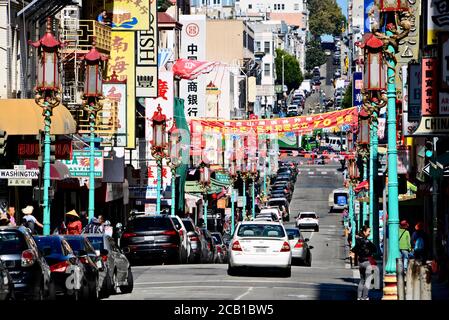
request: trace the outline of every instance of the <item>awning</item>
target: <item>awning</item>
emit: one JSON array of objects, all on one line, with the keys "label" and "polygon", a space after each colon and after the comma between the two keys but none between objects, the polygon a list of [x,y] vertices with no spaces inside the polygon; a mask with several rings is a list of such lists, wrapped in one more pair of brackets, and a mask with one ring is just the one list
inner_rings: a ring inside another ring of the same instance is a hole
[{"label": "awning", "polygon": [[[44,118],[42,115],[42,109],[37,105],[33,99],[0,99],[0,129],[6,131],[8,135],[37,135],[40,130],[44,130]],[[69,134],[76,133],[76,123],[68,109],[61,104],[53,109],[53,115],[51,118],[51,128],[50,133],[56,135]]]},{"label": "awning", "polygon": [[369,188],[369,182],[365,180],[366,181],[363,181],[356,186],[354,190],[357,193],[363,190],[363,189],[368,190]]},{"label": "awning", "polygon": [[[71,177],[67,166],[61,162],[57,160],[56,159],[55,163],[50,164],[50,178],[53,180],[63,180]],[[26,167],[27,170],[34,169],[38,170],[39,169],[38,162],[37,160],[25,160],[24,163]]]}]

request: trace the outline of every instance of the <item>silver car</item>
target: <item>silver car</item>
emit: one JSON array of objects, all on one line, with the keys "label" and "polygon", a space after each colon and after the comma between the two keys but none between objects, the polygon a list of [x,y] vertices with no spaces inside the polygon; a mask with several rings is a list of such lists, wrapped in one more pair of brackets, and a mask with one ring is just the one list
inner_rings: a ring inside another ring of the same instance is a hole
[{"label": "silver car", "polygon": [[296,261],[300,262],[303,265],[311,267],[312,257],[310,250],[314,247],[308,245],[309,239],[307,238],[303,238],[302,234],[298,228],[285,228],[288,235],[289,241],[290,246],[292,251],[292,265]]}]

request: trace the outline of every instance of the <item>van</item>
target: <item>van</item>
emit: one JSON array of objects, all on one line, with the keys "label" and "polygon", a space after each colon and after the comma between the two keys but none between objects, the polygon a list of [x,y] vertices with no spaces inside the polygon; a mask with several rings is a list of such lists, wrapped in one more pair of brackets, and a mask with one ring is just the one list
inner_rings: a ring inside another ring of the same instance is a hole
[{"label": "van", "polygon": [[[340,150],[346,151],[346,137],[345,137],[332,136],[328,138],[327,137],[325,146],[327,146],[331,148],[335,151],[342,151]],[[342,144],[342,148],[341,146]]]},{"label": "van", "polygon": [[338,189],[336,189],[332,191],[329,195],[328,202],[328,204],[330,208],[329,212],[333,212],[335,210],[341,210],[348,209],[348,204],[349,194],[348,189],[342,188]]}]

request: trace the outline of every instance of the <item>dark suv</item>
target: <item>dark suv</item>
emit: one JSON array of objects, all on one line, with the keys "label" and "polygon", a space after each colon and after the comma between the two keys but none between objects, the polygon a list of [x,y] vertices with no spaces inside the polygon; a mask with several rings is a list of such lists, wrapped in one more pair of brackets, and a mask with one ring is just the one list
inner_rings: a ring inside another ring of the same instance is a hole
[{"label": "dark suv", "polygon": [[180,263],[182,260],[182,249],[180,236],[171,217],[167,215],[141,215],[133,217],[129,220],[121,239],[120,243],[124,253],[131,263],[139,260],[161,260],[173,263]]},{"label": "dark suv", "polygon": [[45,259],[36,244],[31,234],[27,228],[23,227],[0,227],[0,257],[10,274],[14,284],[14,289],[16,298],[22,298],[36,300],[41,300],[54,297],[53,285],[51,282],[51,274],[50,269]]}]

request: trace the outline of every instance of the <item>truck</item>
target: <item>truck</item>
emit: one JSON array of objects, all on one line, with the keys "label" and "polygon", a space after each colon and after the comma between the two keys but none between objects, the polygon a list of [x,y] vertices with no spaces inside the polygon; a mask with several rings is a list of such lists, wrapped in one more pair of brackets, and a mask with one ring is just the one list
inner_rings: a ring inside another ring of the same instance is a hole
[{"label": "truck", "polygon": [[307,80],[303,80],[299,88],[301,90],[305,91],[306,93],[306,95],[310,94],[312,90],[311,81],[310,79],[305,79]]}]

